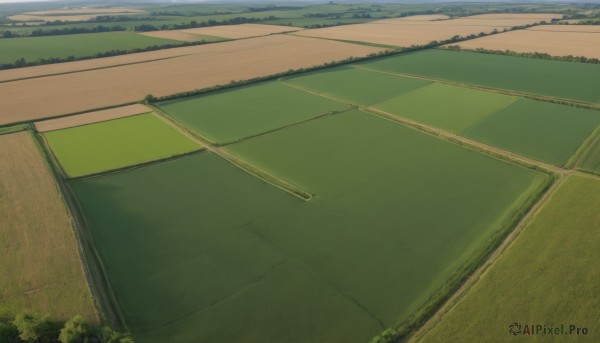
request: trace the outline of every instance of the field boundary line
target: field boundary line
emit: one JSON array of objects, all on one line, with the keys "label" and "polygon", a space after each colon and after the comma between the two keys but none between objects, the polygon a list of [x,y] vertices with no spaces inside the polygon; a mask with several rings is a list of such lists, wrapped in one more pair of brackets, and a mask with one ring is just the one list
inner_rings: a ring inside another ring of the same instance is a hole
[{"label": "field boundary line", "polygon": [[513,96],[509,96],[513,99],[511,101],[506,104],[505,104],[491,112],[480,118],[474,122],[469,125],[469,126],[462,129],[459,133],[462,133],[489,118],[499,112],[509,107],[519,100],[520,98],[521,97]]},{"label": "field boundary line", "polygon": [[333,115],[345,112],[351,108],[347,107],[339,110],[335,110],[319,113],[310,117],[296,121],[292,123],[279,127],[248,136],[233,140],[219,143],[216,143],[215,146],[222,147],[239,143],[268,134],[306,123],[311,121],[316,120],[329,115]]},{"label": "field boundary line", "polygon": [[203,145],[207,150],[216,154],[238,168],[253,176],[286,192],[304,201],[309,201],[314,195],[257,167],[250,163],[244,161],[221,148],[178,122],[170,117],[155,105],[148,105],[154,109],[155,113],[172,126],[189,137],[191,137],[197,142]]},{"label": "field boundary line", "polygon": [[347,100],[341,99],[327,93],[314,90],[310,88],[302,86],[280,79],[277,81],[285,85],[305,92],[314,95],[329,99],[330,100],[344,104],[351,107],[359,107],[362,105],[355,103],[353,103]]},{"label": "field boundary line", "polygon": [[[142,103],[139,101],[130,102],[101,107],[97,108],[93,108],[75,112],[68,113],[51,116],[47,116],[38,118],[33,118],[26,120],[18,121],[14,122],[0,123],[0,129],[7,127],[15,126],[25,124],[33,124],[39,121],[39,122],[43,121],[64,118],[84,114],[91,112],[113,109]],[[34,132],[38,132],[36,127]]]},{"label": "field boundary line", "polygon": [[176,160],[184,158],[201,154],[207,150],[203,145],[201,148],[192,151],[174,155],[162,158],[140,163],[122,167],[110,169],[88,174],[73,177],[65,176],[65,180],[68,182],[76,182],[91,179],[112,175],[130,171],[150,166],[157,164],[167,163]]},{"label": "field boundary line", "polygon": [[510,90],[484,86],[480,85],[459,82],[443,79],[436,78],[413,74],[388,71],[370,68],[355,64],[350,64],[350,67],[363,70],[391,75],[395,76],[411,78],[442,83],[455,86],[479,90],[514,96],[557,104],[597,110],[600,110],[600,104],[571,99],[548,96]]},{"label": "field boundary line", "polygon": [[316,92],[308,88],[287,83],[283,81],[279,81],[290,86],[334,101],[343,102],[364,112],[386,118],[412,128],[444,140],[478,152],[529,168],[540,168],[545,172],[567,174],[572,171],[524,156],[506,150],[469,139],[458,134],[428,125],[375,108],[371,106],[362,106],[333,97],[325,93]]},{"label": "field boundary line", "polygon": [[482,260],[482,262],[467,278],[462,284],[432,315],[424,324],[412,332],[404,341],[414,343],[418,342],[440,322],[446,314],[450,313],[479,281],[498,260],[508,251],[519,236],[524,230],[537,216],[568,177],[569,176],[559,175],[554,180],[538,201],[534,204],[511,231],[501,241],[498,247],[492,251],[488,257]]},{"label": "field boundary line", "polygon": [[31,132],[34,141],[40,152],[54,179],[59,195],[67,210],[72,226],[72,230],[77,243],[81,267],[84,273],[95,308],[96,313],[100,322],[108,322],[110,326],[119,330],[123,329],[127,329],[124,319],[115,296],[110,285],[106,272],[95,247],[93,239],[81,207],[69,186],[65,183],[58,167],[58,162],[50,151],[44,138],[39,134],[35,132]]},{"label": "field boundary line", "polygon": [[551,164],[526,157],[519,154],[515,153],[467,138],[454,133],[409,119],[389,113],[373,107],[361,107],[360,109],[368,113],[389,119],[425,133],[430,134],[438,138],[464,147],[477,152],[483,153],[489,156],[495,157],[514,164],[529,168],[540,169],[547,173],[569,174],[573,170],[568,170]]},{"label": "field boundary line", "polygon": [[597,126],[584,140],[575,152],[569,159],[565,165],[565,167],[570,168],[576,168],[578,163],[582,161],[587,156],[589,151],[594,145],[597,141],[600,145],[600,125]]},{"label": "field boundary line", "polygon": [[[6,83],[32,79],[63,75],[71,74],[90,71],[106,69],[117,67],[140,64],[171,59],[190,55],[192,54],[184,54],[180,55],[146,60],[134,62],[117,64],[108,66],[98,67],[93,67],[76,70],[62,72],[43,74],[25,77],[4,80],[0,80],[0,83]],[[95,58],[91,59],[87,59],[74,61],[73,62],[97,60],[100,58]],[[40,66],[51,65],[53,64],[43,64],[38,66],[24,67],[27,68],[34,68]],[[12,69],[5,69],[0,71],[18,70],[24,68],[14,68]],[[125,56],[123,55],[117,55],[115,56],[108,56],[110,57]],[[64,63],[70,63],[68,62],[61,62]],[[53,63],[56,64],[62,64],[60,63]],[[126,55],[132,55],[131,53]]]}]

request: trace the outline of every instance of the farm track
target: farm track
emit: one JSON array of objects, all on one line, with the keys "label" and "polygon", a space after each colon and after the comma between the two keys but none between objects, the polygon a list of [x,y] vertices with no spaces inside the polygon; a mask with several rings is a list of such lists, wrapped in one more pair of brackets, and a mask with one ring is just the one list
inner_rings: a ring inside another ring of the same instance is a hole
[{"label": "farm track", "polygon": [[435,82],[472,89],[494,92],[500,94],[515,96],[558,104],[568,105],[596,110],[600,110],[600,104],[548,96],[539,95],[509,90],[464,83],[434,78],[411,74],[386,71],[364,67],[359,65],[351,65],[351,67],[368,71],[381,73],[396,76],[411,78]]},{"label": "farm track", "polygon": [[418,341],[441,320],[448,312],[452,310],[469,291],[504,254],[512,245],[527,225],[531,222],[564,182],[568,178],[564,175],[559,175],[557,179],[529,211],[518,223],[514,229],[510,231],[499,246],[493,251],[489,257],[482,261],[482,263],[464,282],[433,314],[426,322],[404,341],[413,343]]}]

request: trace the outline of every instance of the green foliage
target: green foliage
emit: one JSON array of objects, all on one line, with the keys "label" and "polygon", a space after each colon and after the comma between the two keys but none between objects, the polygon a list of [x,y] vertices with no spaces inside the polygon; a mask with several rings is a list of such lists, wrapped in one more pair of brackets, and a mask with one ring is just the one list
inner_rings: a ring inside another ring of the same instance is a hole
[{"label": "green foliage", "polygon": [[372,339],[369,343],[395,343],[398,336],[398,331],[393,328],[388,328]]},{"label": "green foliage", "polygon": [[19,333],[19,338],[23,341],[29,343],[34,343],[46,338],[45,335],[47,333],[48,323],[47,318],[42,318],[34,314],[28,313],[23,312],[15,316],[15,318],[12,323]]},{"label": "green foliage", "polygon": [[7,343],[20,343],[21,341],[19,337],[19,330],[12,324],[14,323],[4,323],[0,322],[0,342]]},{"label": "green foliage", "polygon": [[91,329],[83,317],[79,315],[77,315],[65,323],[64,327],[60,330],[59,341],[62,343],[86,343],[90,342],[90,337],[92,333]]}]

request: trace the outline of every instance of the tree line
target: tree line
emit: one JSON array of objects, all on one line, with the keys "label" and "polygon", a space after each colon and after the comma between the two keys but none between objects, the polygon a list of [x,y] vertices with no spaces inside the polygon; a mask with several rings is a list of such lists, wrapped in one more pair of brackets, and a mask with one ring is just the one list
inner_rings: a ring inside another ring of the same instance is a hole
[{"label": "tree line", "polygon": [[91,326],[82,316],[77,315],[64,323],[51,321],[47,316],[42,316],[30,313],[23,312],[15,316],[13,320],[0,322],[0,342],[5,343],[134,343],[133,339],[130,335],[117,332],[106,326],[99,328]]}]

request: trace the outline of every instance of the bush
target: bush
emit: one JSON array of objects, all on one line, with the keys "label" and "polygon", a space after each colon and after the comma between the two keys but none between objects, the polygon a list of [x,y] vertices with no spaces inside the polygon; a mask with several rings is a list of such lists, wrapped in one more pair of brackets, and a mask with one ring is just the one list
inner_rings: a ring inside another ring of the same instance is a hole
[{"label": "bush", "polygon": [[46,318],[41,318],[36,315],[28,313],[20,313],[15,318],[12,323],[19,333],[19,338],[25,342],[31,342],[50,341],[51,337],[49,333],[50,324]]},{"label": "bush", "polygon": [[21,342],[20,338],[19,337],[19,332],[15,326],[11,323],[0,323],[0,342],[9,343],[17,343]]},{"label": "bush", "polygon": [[81,343],[88,342],[92,334],[89,326],[83,317],[79,315],[77,315],[65,323],[64,328],[60,330],[59,341],[62,343]]}]

